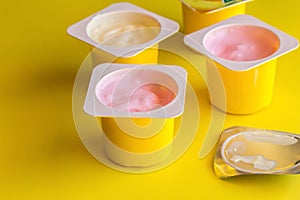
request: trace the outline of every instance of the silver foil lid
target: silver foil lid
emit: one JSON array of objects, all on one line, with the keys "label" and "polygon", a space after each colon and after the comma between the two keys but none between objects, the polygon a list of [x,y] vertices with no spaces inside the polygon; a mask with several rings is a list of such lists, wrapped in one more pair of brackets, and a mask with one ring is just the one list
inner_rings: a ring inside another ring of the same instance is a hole
[{"label": "silver foil lid", "polygon": [[223,131],[220,138],[214,160],[214,169],[218,178],[227,178],[233,176],[251,174],[295,174],[300,173],[300,135],[290,133],[271,130],[267,130],[244,127],[233,127]]}]

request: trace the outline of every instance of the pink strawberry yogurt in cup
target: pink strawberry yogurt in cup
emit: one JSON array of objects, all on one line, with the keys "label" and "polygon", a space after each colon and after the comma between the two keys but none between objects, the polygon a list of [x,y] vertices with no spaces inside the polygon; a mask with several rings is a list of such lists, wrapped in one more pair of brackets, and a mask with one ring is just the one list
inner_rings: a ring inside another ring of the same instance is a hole
[{"label": "pink strawberry yogurt in cup", "polygon": [[[208,81],[208,84],[211,89],[211,96],[216,97],[211,99],[211,103],[220,109],[228,113],[235,114],[251,114],[259,111],[270,105],[272,99],[277,62],[277,58],[299,47],[299,44],[297,39],[270,25],[250,15],[238,15],[187,35],[184,39],[184,43],[188,46],[205,56]],[[222,77],[224,89],[215,84],[215,78],[218,74]],[[226,102],[219,100],[218,95],[224,91],[226,95]]]},{"label": "pink strawberry yogurt in cup", "polygon": [[129,64],[103,63],[97,66],[93,70],[85,101],[84,108],[86,113],[97,118],[99,124],[105,136],[104,143],[104,151],[108,158],[116,163],[125,166],[136,166],[141,167],[150,166],[163,161],[171,154],[173,141],[175,134],[175,119],[182,115],[184,108],[186,85],[187,73],[185,69],[178,66],[151,64],[142,64],[144,65]]}]

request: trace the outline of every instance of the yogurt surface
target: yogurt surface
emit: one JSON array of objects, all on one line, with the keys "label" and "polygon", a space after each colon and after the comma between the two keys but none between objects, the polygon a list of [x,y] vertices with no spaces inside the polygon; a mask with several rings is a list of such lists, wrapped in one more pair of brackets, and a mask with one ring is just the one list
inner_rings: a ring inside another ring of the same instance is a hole
[{"label": "yogurt surface", "polygon": [[154,76],[157,74],[152,70],[134,70],[123,73],[113,73],[108,75],[101,81],[99,83],[96,88],[96,96],[98,100],[107,106],[114,108],[118,110],[133,112],[145,112],[159,108],[168,104],[175,98],[175,94],[168,87],[150,80],[152,79],[148,77],[152,75]]},{"label": "yogurt surface", "polygon": [[208,51],[214,55],[224,59],[236,61],[251,61],[261,59],[269,56],[273,54],[279,48],[280,42],[278,37],[271,31],[261,27],[249,25],[233,25],[221,27],[210,32],[204,37],[203,44]]},{"label": "yogurt surface", "polygon": [[92,40],[96,42],[107,46],[118,47],[127,47],[139,45],[150,41],[156,37],[160,33],[161,29],[159,22],[153,18],[147,15],[141,13],[129,12],[115,12],[96,16],[91,20],[87,26],[86,30],[87,34]]},{"label": "yogurt surface", "polygon": [[123,25],[123,26],[113,29],[102,34],[98,34],[99,29],[96,29],[91,33],[92,37],[96,38],[98,42],[104,45],[110,46],[121,47],[127,47],[142,44],[151,40],[158,35],[158,34],[160,30],[159,28],[149,28],[141,26],[131,25]]}]

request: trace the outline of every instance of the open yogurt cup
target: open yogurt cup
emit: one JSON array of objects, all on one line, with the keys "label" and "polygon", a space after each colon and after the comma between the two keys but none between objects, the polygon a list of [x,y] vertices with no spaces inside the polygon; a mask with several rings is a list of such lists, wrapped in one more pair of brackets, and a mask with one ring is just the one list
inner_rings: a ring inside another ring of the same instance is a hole
[{"label": "open yogurt cup", "polygon": [[[215,4],[218,2],[206,0],[208,1],[195,1],[196,3],[203,2],[205,2],[200,4],[206,4],[208,5],[203,5],[203,9],[202,7],[201,10],[196,6],[191,4],[189,0],[179,0],[181,1],[183,17],[184,31],[185,34],[188,34],[209,26],[219,22],[223,20],[227,19],[236,15],[245,14],[246,4],[248,2],[252,0],[243,0],[234,2],[222,7],[214,9],[211,9],[211,4]],[[208,6],[206,11],[205,6]]]},{"label": "open yogurt cup", "polygon": [[207,68],[208,84],[210,84],[213,93],[218,94],[219,87],[214,87],[214,76],[215,70],[213,65],[217,66],[218,72],[222,77],[226,95],[226,105],[224,108],[224,102],[218,102],[218,98],[214,98],[213,104],[217,107],[229,113],[236,114],[247,114],[256,112],[268,106],[271,102],[272,98],[277,58],[297,48],[299,44],[296,39],[277,29],[249,15],[239,15],[206,28],[187,35],[184,39],[185,44],[200,53],[204,54],[208,59],[213,61],[207,62]]},{"label": "open yogurt cup", "polygon": [[124,166],[150,166],[158,163],[164,160],[172,152],[172,142],[174,138],[174,119],[183,113],[185,96],[187,73],[185,69],[177,66],[155,65],[146,64],[142,65],[105,63],[97,66],[93,70],[84,106],[85,112],[97,118],[106,137],[105,144],[105,154],[113,161]]},{"label": "open yogurt cup", "polygon": [[178,31],[179,27],[178,23],[149,11],[129,3],[115,3],[92,15],[74,24],[68,28],[68,33],[73,36],[83,41],[96,48],[92,53],[92,57],[95,63],[98,64],[105,62],[104,58],[108,58],[107,62],[116,59],[112,62],[121,63],[157,63],[158,43]]}]

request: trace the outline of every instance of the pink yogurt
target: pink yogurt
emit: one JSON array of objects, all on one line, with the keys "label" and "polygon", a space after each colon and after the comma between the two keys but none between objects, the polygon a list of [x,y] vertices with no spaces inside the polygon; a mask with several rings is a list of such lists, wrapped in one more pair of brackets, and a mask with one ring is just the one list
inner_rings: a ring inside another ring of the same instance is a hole
[{"label": "pink yogurt", "polygon": [[236,61],[252,61],[264,58],[269,56],[276,52],[280,44],[280,40],[274,33],[267,29],[258,26],[246,25],[231,25],[229,26],[224,26],[211,31],[206,35],[203,41],[203,45],[208,51],[214,55],[224,59]]},{"label": "pink yogurt", "polygon": [[96,88],[96,95],[97,99],[105,105],[119,110],[133,112],[145,112],[159,108],[168,104],[175,98],[175,94],[168,88],[160,84],[151,81],[148,77],[154,76],[155,78],[157,72],[153,70],[136,70],[120,70],[109,74],[104,77],[98,84]]}]

